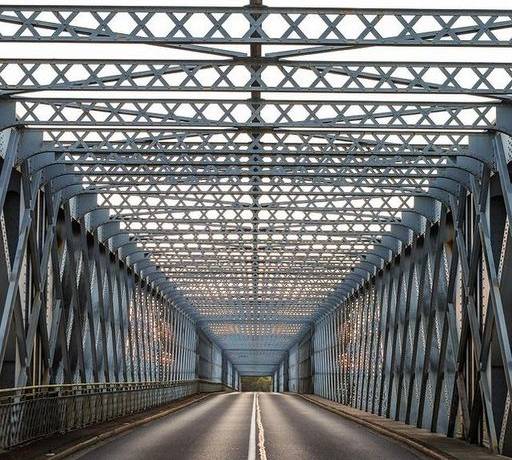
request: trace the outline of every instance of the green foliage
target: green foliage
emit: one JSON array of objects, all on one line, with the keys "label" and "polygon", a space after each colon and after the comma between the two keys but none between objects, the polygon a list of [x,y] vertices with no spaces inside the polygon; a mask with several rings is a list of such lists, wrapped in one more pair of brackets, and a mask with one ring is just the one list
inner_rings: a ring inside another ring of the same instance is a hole
[{"label": "green foliage", "polygon": [[251,376],[241,376],[241,391],[255,391],[268,392],[272,391],[272,376],[261,376],[257,377]]}]

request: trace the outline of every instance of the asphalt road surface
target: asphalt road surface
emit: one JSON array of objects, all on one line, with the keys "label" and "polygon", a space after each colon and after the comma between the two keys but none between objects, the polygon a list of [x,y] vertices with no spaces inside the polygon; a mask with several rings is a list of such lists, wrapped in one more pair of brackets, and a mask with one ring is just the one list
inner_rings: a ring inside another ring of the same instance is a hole
[{"label": "asphalt road surface", "polygon": [[137,428],[95,446],[72,457],[73,459],[92,460],[157,460],[162,459],[191,460],[258,460],[371,459],[409,460],[422,458],[419,454],[391,440],[374,433],[363,427],[293,395],[272,393],[233,393],[212,396],[189,407]]}]

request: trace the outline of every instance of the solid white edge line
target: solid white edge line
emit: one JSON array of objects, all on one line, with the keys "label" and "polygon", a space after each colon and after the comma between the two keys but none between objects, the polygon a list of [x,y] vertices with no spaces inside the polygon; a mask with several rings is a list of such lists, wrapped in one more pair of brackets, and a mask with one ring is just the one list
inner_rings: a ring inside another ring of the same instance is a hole
[{"label": "solid white edge line", "polygon": [[252,410],[250,430],[249,439],[248,460],[256,460],[256,393],[254,393]]}]

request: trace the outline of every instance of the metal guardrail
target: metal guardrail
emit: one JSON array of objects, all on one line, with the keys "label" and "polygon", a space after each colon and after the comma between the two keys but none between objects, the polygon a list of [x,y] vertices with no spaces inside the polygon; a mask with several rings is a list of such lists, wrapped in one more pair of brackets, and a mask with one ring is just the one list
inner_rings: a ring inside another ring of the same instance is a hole
[{"label": "metal guardrail", "polygon": [[108,383],[54,385],[0,390],[0,448],[10,448],[44,436],[61,433],[112,420],[116,418],[150,409],[199,392],[215,392],[230,388],[221,383],[197,380],[164,383],[158,382]]}]

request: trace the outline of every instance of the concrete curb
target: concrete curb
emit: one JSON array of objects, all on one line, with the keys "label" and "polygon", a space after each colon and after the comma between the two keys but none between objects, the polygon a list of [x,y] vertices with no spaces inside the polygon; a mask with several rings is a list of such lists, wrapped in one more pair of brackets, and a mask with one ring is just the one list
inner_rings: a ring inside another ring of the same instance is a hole
[{"label": "concrete curb", "polygon": [[217,393],[208,393],[203,396],[175,407],[163,411],[153,415],[124,425],[92,437],[65,449],[57,452],[49,457],[53,460],[59,460],[67,458],[67,457],[107,439],[123,433],[137,427],[158,419],[187,407],[203,400]]},{"label": "concrete curb", "polygon": [[347,412],[327,404],[323,404],[319,401],[302,394],[297,394],[297,395],[310,402],[329,411],[361,425],[373,431],[390,438],[415,450],[428,457],[438,460],[454,460],[456,458],[437,449],[433,448],[418,441],[381,426],[362,419]]}]

